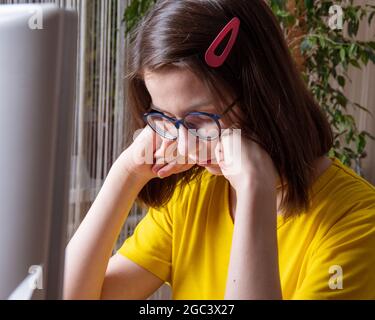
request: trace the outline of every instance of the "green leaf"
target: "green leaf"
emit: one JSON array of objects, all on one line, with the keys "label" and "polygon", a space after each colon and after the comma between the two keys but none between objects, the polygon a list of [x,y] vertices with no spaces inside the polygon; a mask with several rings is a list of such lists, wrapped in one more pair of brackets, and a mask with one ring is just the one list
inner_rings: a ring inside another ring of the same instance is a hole
[{"label": "green leaf", "polygon": [[340,58],[342,62],[346,61],[346,51],[344,47],[343,46],[340,50]]},{"label": "green leaf", "polygon": [[335,151],[333,148],[329,150],[331,151],[328,152],[328,156],[331,158],[335,157],[336,153],[335,155]]},{"label": "green leaf", "polygon": [[357,49],[356,43],[355,45],[354,43],[350,45],[349,49],[349,53],[348,53],[350,58],[353,58],[355,56]]},{"label": "green leaf", "polygon": [[374,52],[370,52],[369,54],[369,58],[375,65],[375,53]]},{"label": "green leaf", "polygon": [[345,78],[342,76],[338,76],[337,79],[338,82],[341,87],[344,87],[346,82]]},{"label": "green leaf", "polygon": [[356,143],[357,152],[358,154],[362,154],[365,148],[366,144],[366,139],[365,137],[362,133],[358,135]]},{"label": "green leaf", "polygon": [[348,33],[350,37],[353,37],[357,35],[359,27],[359,22],[357,21],[353,22],[350,22],[348,25]]},{"label": "green leaf", "polygon": [[319,43],[322,48],[325,48],[326,44],[326,42],[324,38],[323,37],[319,37]]},{"label": "green leaf", "polygon": [[313,0],[304,0],[304,3],[307,10],[311,10],[313,7]]},{"label": "green leaf", "polygon": [[285,7],[285,0],[271,0],[271,6],[275,8],[279,8],[280,9]]},{"label": "green leaf", "polygon": [[358,64],[357,60],[350,60],[350,64],[351,64],[355,67],[359,69],[361,69],[361,67],[359,63]]},{"label": "green leaf", "polygon": [[365,66],[366,64],[367,66],[367,64],[369,60],[369,56],[367,52],[365,51],[363,51],[361,55],[361,60]]}]

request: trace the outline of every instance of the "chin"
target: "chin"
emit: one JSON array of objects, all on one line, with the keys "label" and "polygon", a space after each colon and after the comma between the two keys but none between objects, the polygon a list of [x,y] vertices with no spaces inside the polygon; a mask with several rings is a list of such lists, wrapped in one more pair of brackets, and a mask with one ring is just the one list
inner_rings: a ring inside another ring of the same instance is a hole
[{"label": "chin", "polygon": [[221,175],[219,176],[223,175],[223,174],[219,166],[217,165],[206,165],[208,166],[204,166],[206,170],[210,173],[214,175]]}]

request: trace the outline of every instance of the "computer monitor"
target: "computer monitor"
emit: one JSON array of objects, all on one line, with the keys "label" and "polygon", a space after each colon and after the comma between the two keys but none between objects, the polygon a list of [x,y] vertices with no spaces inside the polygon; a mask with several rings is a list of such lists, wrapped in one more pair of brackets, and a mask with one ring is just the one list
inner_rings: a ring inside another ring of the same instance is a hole
[{"label": "computer monitor", "polygon": [[64,254],[66,243],[66,234],[73,121],[77,51],[77,14],[72,11],[61,9],[53,5],[0,5],[0,299],[58,299],[62,297]]}]

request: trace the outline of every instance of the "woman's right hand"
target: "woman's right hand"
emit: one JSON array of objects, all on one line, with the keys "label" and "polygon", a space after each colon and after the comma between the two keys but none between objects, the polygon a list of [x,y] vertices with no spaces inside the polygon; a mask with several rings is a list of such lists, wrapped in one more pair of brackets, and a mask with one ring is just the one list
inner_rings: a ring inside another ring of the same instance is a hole
[{"label": "woman's right hand", "polygon": [[175,174],[186,171],[193,167],[194,164],[188,163],[188,155],[184,156],[178,153],[177,148],[177,142],[175,141],[164,139],[158,135],[147,125],[134,140],[132,144],[122,153],[118,159],[129,173],[146,183],[150,180],[157,177],[162,178]]}]

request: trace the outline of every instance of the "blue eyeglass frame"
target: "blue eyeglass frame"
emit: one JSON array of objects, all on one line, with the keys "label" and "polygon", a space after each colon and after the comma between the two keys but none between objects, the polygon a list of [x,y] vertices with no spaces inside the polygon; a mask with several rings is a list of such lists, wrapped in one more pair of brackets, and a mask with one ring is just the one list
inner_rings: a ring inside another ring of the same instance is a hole
[{"label": "blue eyeglass frame", "polygon": [[148,119],[149,115],[157,115],[168,120],[173,123],[177,130],[179,130],[181,124],[188,130],[192,130],[185,123],[185,117],[193,115],[203,115],[209,117],[215,121],[219,129],[219,136],[212,138],[204,138],[200,136],[193,133],[197,138],[208,141],[214,140],[220,138],[222,129],[219,120],[233,108],[240,99],[241,98],[236,98],[234,102],[227,107],[222,114],[215,114],[204,112],[193,111],[185,115],[183,118],[179,119],[165,115],[164,113],[156,110],[153,110],[144,114],[143,117],[144,121],[149,125],[154,132],[166,139],[174,141],[178,139],[178,135],[176,138],[169,138],[161,134],[149,124]]}]

